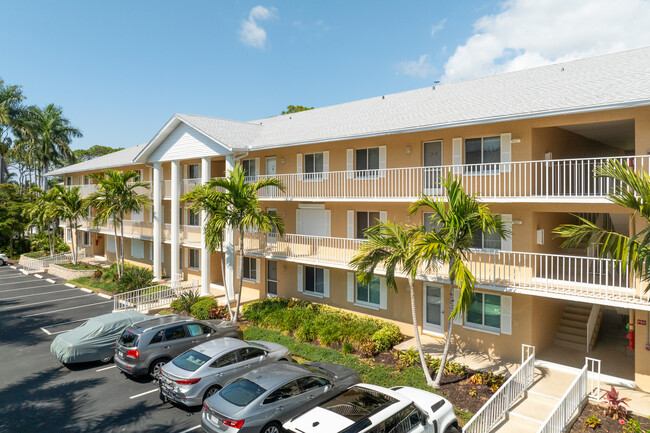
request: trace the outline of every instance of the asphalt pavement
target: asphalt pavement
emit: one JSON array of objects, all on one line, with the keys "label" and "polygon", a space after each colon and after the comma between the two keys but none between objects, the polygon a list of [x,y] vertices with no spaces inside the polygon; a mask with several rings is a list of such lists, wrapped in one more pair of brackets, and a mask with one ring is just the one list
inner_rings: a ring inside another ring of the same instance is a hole
[{"label": "asphalt pavement", "polygon": [[183,433],[193,431],[200,432],[200,407],[190,411],[159,401],[157,386],[149,380],[134,380],[120,373],[113,363],[88,363],[68,368],[60,363],[49,351],[52,340],[59,334],[80,325],[89,318],[112,312],[113,301],[84,289],[70,287],[61,280],[46,274],[26,275],[8,266],[1,266],[0,271],[0,432],[164,432]]}]

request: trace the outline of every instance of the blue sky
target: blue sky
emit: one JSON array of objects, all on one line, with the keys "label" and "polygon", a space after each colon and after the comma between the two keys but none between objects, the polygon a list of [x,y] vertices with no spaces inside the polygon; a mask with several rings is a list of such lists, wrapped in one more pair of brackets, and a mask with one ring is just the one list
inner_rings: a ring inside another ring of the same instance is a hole
[{"label": "blue sky", "polygon": [[22,85],[28,103],[42,105],[52,102],[63,107],[65,115],[84,132],[84,138],[73,141],[74,149],[94,145],[129,146],[148,141],[175,112],[248,120],[279,114],[289,103],[320,107],[427,86],[438,80],[448,82],[574,58],[650,45],[649,0],[622,0],[614,12],[608,0],[586,0],[573,3],[558,0],[460,1],[236,1],[52,1],[0,0],[3,21],[0,48],[0,76],[6,83]]}]

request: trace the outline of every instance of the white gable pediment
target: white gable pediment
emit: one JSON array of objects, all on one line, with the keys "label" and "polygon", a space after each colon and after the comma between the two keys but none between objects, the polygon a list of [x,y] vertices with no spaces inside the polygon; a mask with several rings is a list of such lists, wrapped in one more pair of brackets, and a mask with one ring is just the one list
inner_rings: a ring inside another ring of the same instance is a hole
[{"label": "white gable pediment", "polygon": [[211,156],[226,155],[231,153],[230,151],[212,139],[186,124],[181,122],[156,148],[147,159],[151,162],[159,162]]}]

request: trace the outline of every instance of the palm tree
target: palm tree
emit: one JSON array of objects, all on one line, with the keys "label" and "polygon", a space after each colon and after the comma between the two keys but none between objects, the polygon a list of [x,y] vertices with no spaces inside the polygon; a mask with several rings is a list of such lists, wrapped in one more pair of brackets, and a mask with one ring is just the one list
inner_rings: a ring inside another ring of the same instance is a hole
[{"label": "palm tree", "polygon": [[54,203],[55,213],[68,222],[68,226],[72,231],[72,252],[73,264],[77,265],[78,257],[78,220],[85,215],[87,208],[87,203],[82,197],[80,193],[80,187],[76,187],[63,189],[58,200]]},{"label": "palm tree", "polygon": [[46,192],[37,187],[33,187],[30,191],[34,194],[35,198],[27,208],[27,213],[32,227],[36,227],[41,232],[47,229],[48,240],[50,251],[50,255],[54,255],[56,244],[56,222],[58,215],[55,205],[59,202],[63,189],[59,185]]},{"label": "palm tree", "polygon": [[190,202],[189,208],[193,211],[205,211],[208,218],[204,221],[205,227],[205,235],[207,248],[210,253],[219,251],[221,259],[221,269],[222,279],[225,291],[226,301],[227,306],[231,319],[233,316],[225,274],[224,232],[227,227],[227,221],[228,209],[226,201],[222,199],[223,194],[208,185],[198,185],[191,191],[183,195],[181,199],[182,202]]},{"label": "palm tree", "polygon": [[6,159],[7,153],[11,147],[12,141],[8,133],[16,127],[16,120],[22,111],[21,102],[24,98],[21,87],[16,85],[5,85],[3,80],[0,78],[0,184],[5,183],[8,175]]},{"label": "palm tree", "polygon": [[608,201],[633,211],[633,217],[641,218],[645,222],[644,229],[632,236],[628,236],[602,228],[584,218],[576,216],[582,224],[567,224],[561,225],[554,230],[554,234],[567,239],[561,244],[562,248],[588,246],[592,244],[599,244],[601,257],[612,257],[620,262],[624,263],[637,273],[642,281],[646,283],[645,292],[650,290],[650,226],[650,176],[646,171],[634,169],[618,160],[610,160],[594,169],[595,177],[600,178],[607,177],[613,179],[615,187],[612,192],[608,194]]},{"label": "palm tree", "polygon": [[414,292],[414,280],[418,271],[420,261],[415,244],[422,234],[422,227],[416,227],[404,228],[390,222],[380,222],[376,225],[369,228],[364,232],[367,239],[357,251],[350,262],[350,266],[357,271],[359,281],[365,284],[370,284],[377,266],[384,268],[386,272],[386,287],[397,292],[396,275],[405,275],[408,281],[410,295],[412,318],[417,349],[419,354],[422,367],[428,384],[432,386],[433,382],[427,366],[420,339],[417,322],[415,297]]},{"label": "palm tree", "polygon": [[275,214],[261,210],[258,195],[258,191],[264,188],[277,188],[284,192],[284,187],[281,181],[276,178],[264,178],[252,183],[245,182],[246,172],[238,162],[226,178],[212,179],[206,187],[223,191],[220,195],[223,205],[224,212],[215,216],[223,222],[213,223],[218,227],[228,227],[239,231],[239,247],[240,265],[238,270],[239,288],[235,312],[233,316],[233,321],[237,321],[240,308],[243,283],[243,266],[245,251],[245,231],[254,229],[260,232],[269,232],[276,228],[280,235],[284,235],[284,224],[281,218]]},{"label": "palm tree", "polygon": [[[38,165],[38,171],[41,176],[47,172],[52,165],[56,165],[74,162],[75,158],[73,153],[69,146],[73,138],[84,136],[79,129],[70,125],[69,120],[63,116],[62,108],[50,104],[43,108],[32,106],[27,108],[25,117],[21,124],[21,128],[24,134],[28,136]],[[46,189],[45,181],[41,180],[42,188]]]},{"label": "palm tree", "polygon": [[[467,265],[467,256],[473,246],[474,236],[478,233],[492,234],[497,232],[504,240],[509,234],[498,216],[493,214],[487,205],[479,203],[476,196],[466,194],[461,183],[461,178],[454,179],[450,173],[441,183],[445,191],[446,198],[435,198],[424,195],[411,205],[409,210],[412,215],[422,208],[429,208],[433,210],[430,222],[435,229],[424,233],[415,246],[424,265],[429,268],[438,266],[442,263],[448,263],[450,285],[448,325],[444,349],[434,386],[439,387],[449,351],[452,332],[453,319],[459,315],[463,315],[469,308],[473,300],[475,279]],[[458,302],[454,301],[454,290],[456,286],[460,291]]]},{"label": "palm tree", "polygon": [[[116,256],[118,260],[118,276],[122,275],[124,268],[124,218],[126,213],[139,212],[150,207],[148,195],[138,193],[139,188],[149,188],[149,184],[135,179],[139,176],[138,172],[132,170],[123,172],[115,170],[107,169],[100,173],[94,173],[89,176],[98,183],[98,190],[89,197],[88,203],[97,210],[97,214],[93,220],[95,226],[103,225],[110,220],[113,224],[115,236]],[[117,228],[119,224],[120,230],[120,246],[117,248]]]}]

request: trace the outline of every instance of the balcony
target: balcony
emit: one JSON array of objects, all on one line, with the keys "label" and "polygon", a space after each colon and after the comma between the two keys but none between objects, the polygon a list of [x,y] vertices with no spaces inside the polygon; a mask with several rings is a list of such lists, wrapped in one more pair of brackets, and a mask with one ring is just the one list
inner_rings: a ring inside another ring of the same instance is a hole
[{"label": "balcony", "polygon": [[[189,244],[193,246],[200,247],[201,243],[201,226],[185,225],[179,225],[179,232],[180,240],[181,244]],[[172,239],[171,228],[171,224],[164,224],[163,229],[163,240],[167,241]]]},{"label": "balcony", "polygon": [[[358,171],[341,171],[317,173],[283,174],[274,176],[282,181],[286,189],[284,193],[273,187],[258,192],[262,200],[343,201],[373,201],[378,200],[404,202],[411,202],[423,193],[433,196],[443,194],[439,182],[449,174],[462,177],[462,183],[467,193],[478,194],[483,201],[504,202],[520,201],[525,202],[606,202],[607,194],[613,191],[618,184],[607,178],[596,178],[593,173],[594,168],[609,160],[618,160],[639,170],[650,171],[650,156],[643,156],[577,159],[567,159],[481,164],[455,165],[432,167],[416,167]],[[251,182],[265,176],[248,177]]]},{"label": "balcony", "polygon": [[[490,250],[474,250],[468,255],[469,266],[476,279],[476,286],[482,288],[513,291],[541,296],[599,303],[628,308],[633,304],[637,308],[650,310],[650,295],[643,293],[633,272],[612,260],[588,257]],[[247,255],[348,269],[348,263],[363,240],[288,234],[284,236],[249,233],[245,239],[245,250]],[[417,279],[428,281],[448,282],[448,269],[446,263],[429,270],[421,270]]]},{"label": "balcony", "polygon": [[[200,178],[195,178],[193,179],[181,179],[181,185],[179,191],[179,195],[182,195],[190,191],[202,183]],[[172,193],[172,180],[163,180],[162,183],[162,197],[165,199],[171,199]]]},{"label": "balcony", "polygon": [[[85,198],[94,193],[98,191],[99,187],[97,184],[85,184],[81,185],[70,185],[66,187],[70,188],[75,187],[79,187],[81,196]],[[136,193],[147,195],[150,199],[153,193],[151,183],[147,181],[148,182],[143,182],[150,186],[149,188],[143,187],[136,187],[135,189]],[[128,185],[133,185],[133,182],[129,182]]]}]

